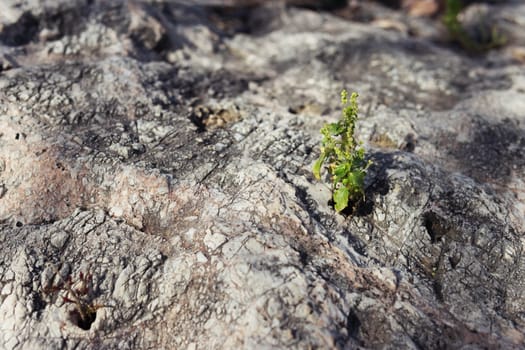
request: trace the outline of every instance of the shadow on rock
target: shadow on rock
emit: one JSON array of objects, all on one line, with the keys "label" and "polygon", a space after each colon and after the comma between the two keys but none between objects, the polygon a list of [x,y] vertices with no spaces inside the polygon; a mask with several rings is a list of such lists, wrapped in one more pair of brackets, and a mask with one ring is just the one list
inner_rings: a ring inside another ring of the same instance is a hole
[{"label": "shadow on rock", "polygon": [[470,140],[466,142],[459,142],[455,140],[456,134],[443,135],[439,141],[440,144],[448,144],[448,155],[452,156],[457,162],[456,167],[466,175],[471,177],[480,182],[496,182],[502,185],[508,184],[512,179],[513,173],[522,173],[525,169],[525,156],[522,151],[525,147],[525,131],[508,119],[498,123],[491,123],[483,119],[478,119],[473,124],[472,130],[470,133]]},{"label": "shadow on rock", "polygon": [[38,20],[30,13],[24,13],[17,21],[11,24],[4,27],[0,34],[0,42],[8,46],[19,46],[27,44],[32,41],[37,34],[39,25]]}]

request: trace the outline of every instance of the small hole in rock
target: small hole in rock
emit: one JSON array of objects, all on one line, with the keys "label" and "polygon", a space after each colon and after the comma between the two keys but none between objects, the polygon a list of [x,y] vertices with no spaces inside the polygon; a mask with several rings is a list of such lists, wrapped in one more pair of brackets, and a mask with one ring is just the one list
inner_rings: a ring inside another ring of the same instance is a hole
[{"label": "small hole in rock", "polygon": [[70,312],[71,321],[80,328],[84,330],[88,330],[92,327],[91,326],[96,319],[96,311],[86,310],[84,310],[84,317],[82,317],[81,312],[80,314],[79,310],[75,309]]},{"label": "small hole in rock", "polygon": [[[369,215],[373,212],[373,208],[374,204],[371,200],[359,200],[357,201],[349,201],[348,206],[340,212],[340,214],[347,217],[354,216],[363,217]],[[331,207],[335,206],[333,199],[330,199],[327,204]]]},{"label": "small hole in rock", "polygon": [[460,254],[456,254],[450,257],[449,258],[449,262],[452,268],[455,269],[461,260],[461,256]]},{"label": "small hole in rock", "polygon": [[437,243],[441,241],[444,236],[446,236],[448,229],[443,223],[443,219],[433,212],[426,212],[423,217],[423,224],[426,229],[432,244]]},{"label": "small hole in rock", "polygon": [[436,297],[439,302],[444,302],[443,286],[441,282],[437,280],[434,280],[433,285],[433,289]]},{"label": "small hole in rock", "polygon": [[401,149],[404,151],[408,152],[412,152],[415,150],[416,142],[414,135],[410,134],[406,135],[404,142],[402,145]]},{"label": "small hole in rock", "polygon": [[353,338],[357,338],[358,334],[359,334],[359,330],[361,326],[361,321],[360,321],[358,316],[355,312],[354,310],[350,310],[350,312],[347,317],[346,327],[349,335],[353,337]]},{"label": "small hole in rock", "polygon": [[17,221],[15,225],[17,226],[15,227],[22,227],[23,225],[23,223],[19,221]]}]

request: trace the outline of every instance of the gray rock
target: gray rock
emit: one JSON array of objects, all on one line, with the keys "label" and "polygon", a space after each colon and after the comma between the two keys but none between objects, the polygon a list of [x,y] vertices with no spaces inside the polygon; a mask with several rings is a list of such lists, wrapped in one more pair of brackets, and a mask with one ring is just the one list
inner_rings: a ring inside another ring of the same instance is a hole
[{"label": "gray rock", "polygon": [[[506,48],[475,57],[434,40],[439,24],[430,20],[413,20],[396,11],[396,20],[425,29],[422,37],[411,37],[405,32],[383,30],[373,23],[357,23],[331,13],[290,6],[311,4],[211,3],[192,4],[182,1],[6,1],[0,5],[0,346],[6,349],[61,349],[371,348],[436,349],[521,348],[525,346],[525,266],[523,258],[525,225],[525,130],[525,70],[509,53],[523,43],[525,7],[521,4],[486,4],[496,20],[506,20],[503,29],[517,31]],[[340,116],[339,93],[343,87],[360,92],[360,118],[358,132],[373,163],[366,178],[366,200],[350,216],[333,212],[328,184],[314,180],[310,169],[318,153],[321,125]],[[378,16],[394,12],[370,4]]]}]

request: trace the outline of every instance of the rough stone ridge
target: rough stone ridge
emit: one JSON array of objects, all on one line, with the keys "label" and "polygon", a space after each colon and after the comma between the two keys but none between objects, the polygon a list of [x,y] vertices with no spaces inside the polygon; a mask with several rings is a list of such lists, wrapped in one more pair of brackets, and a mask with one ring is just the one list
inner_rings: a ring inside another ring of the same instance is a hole
[{"label": "rough stone ridge", "polygon": [[[400,12],[362,1],[354,16],[394,16],[398,30],[385,30],[384,22],[350,20],[336,2],[321,8],[308,1],[263,2],[259,1],[105,1],[101,0],[35,1],[2,0],[0,8],[0,349],[252,349],[256,348],[413,349],[517,349],[525,347],[525,113],[525,68],[519,54],[525,45],[525,4],[510,1],[469,7],[469,11],[485,11],[509,34],[506,47],[476,57],[438,39],[439,23],[433,19],[413,19]],[[366,200],[351,214],[337,215],[330,204],[330,187],[314,179],[310,169],[318,154],[321,125],[340,116],[339,93],[342,87],[360,93],[359,135],[373,164],[366,179]]]}]

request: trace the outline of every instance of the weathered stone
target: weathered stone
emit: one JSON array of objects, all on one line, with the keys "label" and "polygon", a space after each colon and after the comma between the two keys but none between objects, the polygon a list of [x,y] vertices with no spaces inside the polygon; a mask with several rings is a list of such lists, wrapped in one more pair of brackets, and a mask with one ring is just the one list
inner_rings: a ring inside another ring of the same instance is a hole
[{"label": "weathered stone", "polygon": [[[510,36],[508,46],[475,58],[438,40],[440,23],[428,18],[415,18],[369,1],[342,9],[337,1],[320,7],[310,1],[199,1],[3,1],[0,5],[0,345],[5,349],[280,348],[520,348],[525,346],[525,264],[523,258],[525,226],[525,129],[525,69],[510,54],[525,43],[525,6],[518,3],[482,5]],[[310,169],[318,153],[320,127],[340,115],[339,93],[343,87],[360,92],[360,119],[357,130],[373,163],[366,179],[366,199],[351,216],[336,214],[330,204],[330,186],[314,179]],[[337,8],[336,12],[312,11]]]}]

